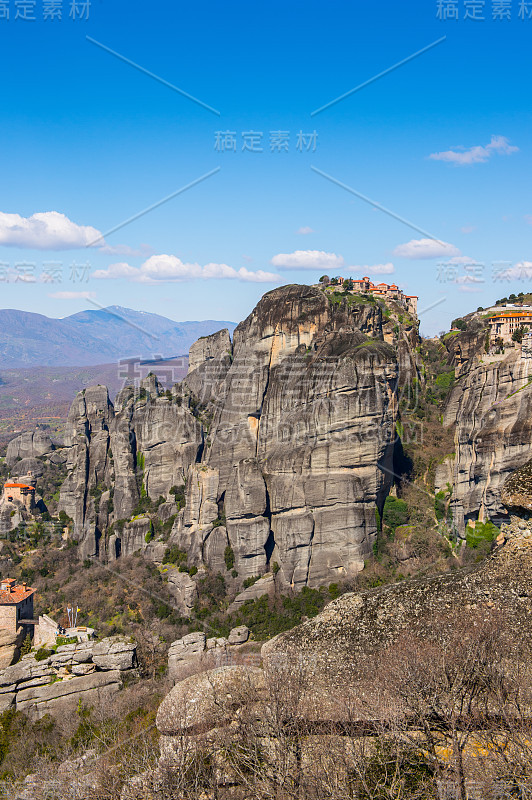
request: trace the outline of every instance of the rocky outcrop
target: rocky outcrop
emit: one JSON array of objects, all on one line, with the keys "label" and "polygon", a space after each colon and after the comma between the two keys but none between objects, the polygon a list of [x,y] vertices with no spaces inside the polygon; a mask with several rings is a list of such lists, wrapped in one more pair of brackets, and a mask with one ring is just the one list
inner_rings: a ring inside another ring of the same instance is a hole
[{"label": "rocky outcrop", "polygon": [[229,332],[226,328],[210,335],[202,337],[191,346],[189,352],[189,359],[188,372],[191,373],[199,367],[209,362],[218,360],[226,355],[231,355],[232,350]]},{"label": "rocky outcrop", "polygon": [[529,462],[519,469],[518,469],[507,479],[501,491],[501,499],[505,506],[511,509],[518,509],[522,512],[532,512],[532,461]]},{"label": "rocky outcrop", "polygon": [[437,470],[436,481],[437,489],[446,491],[447,482],[452,486],[451,509],[455,524],[462,534],[469,519],[491,520],[497,524],[508,518],[501,496],[501,489],[512,472],[529,461],[532,447],[532,384],[530,380],[530,365],[527,359],[522,359],[519,352],[513,351],[503,361],[480,363],[475,359],[464,367],[448,400],[443,419],[444,426],[454,426],[454,451]]},{"label": "rocky outcrop", "polygon": [[253,585],[246,588],[238,594],[228,608],[228,612],[232,613],[238,610],[246,602],[255,600],[266,594],[272,594],[275,589],[275,580],[273,574],[267,574],[254,583]]},{"label": "rocky outcrop", "polygon": [[121,688],[121,674],[137,668],[136,644],[123,637],[115,636],[96,642],[91,641],[59,646],[46,657],[38,660],[34,652],[24,656],[19,662],[0,671],[0,708],[4,710],[12,706],[40,717],[47,713],[61,713],[77,705],[80,699],[85,703],[94,703]]},{"label": "rocky outcrop", "polygon": [[[234,334],[231,362],[214,391],[210,382],[206,396],[198,399],[205,403],[210,427],[200,465],[194,465],[187,483],[187,503],[184,515],[177,521],[171,538],[199,565],[203,562],[214,570],[224,572],[223,553],[229,546],[239,580],[264,575],[275,562],[281,586],[317,585],[360,571],[376,536],[375,507],[381,507],[391,483],[395,425],[397,413],[396,393],[400,369],[397,349],[384,341],[384,331],[393,330],[377,304],[335,305],[319,289],[292,285],[267,293],[247,320],[239,325]],[[404,356],[405,370],[413,366]],[[195,362],[195,374],[203,367]]]},{"label": "rocky outcrop", "polygon": [[55,448],[48,434],[40,430],[34,431],[26,431],[21,434],[10,441],[7,448],[6,459],[6,463],[11,469],[19,459],[35,459],[48,454],[52,453]]},{"label": "rocky outcrop", "polygon": [[198,598],[198,591],[196,582],[191,577],[188,573],[180,571],[176,568],[167,570],[168,588],[176,603],[178,610],[185,616],[189,616]]},{"label": "rocky outcrop", "polygon": [[[370,299],[330,298],[317,287],[292,285],[266,293],[250,316],[235,329],[233,344],[226,330],[200,340],[191,348],[189,372],[184,382],[163,393],[155,377],[149,375],[137,389],[126,387],[111,405],[105,387],[93,387],[78,395],[70,413],[66,453],[68,476],[61,489],[60,506],[74,521],[74,536],[80,543],[81,555],[111,559],[140,550],[157,560],[167,543],[187,553],[188,565],[222,573],[237,591],[246,579],[258,579],[274,571],[280,588],[314,586],[355,575],[371,552],[377,533],[376,518],[392,483],[399,393],[403,384],[417,374],[413,350],[418,334],[413,320]],[[146,514],[162,523],[153,506],[157,503],[175,519],[169,538],[151,527]],[[194,589],[189,584],[179,603],[189,608]]]},{"label": "rocky outcrop", "polygon": [[220,637],[214,637],[208,638],[204,632],[193,632],[172,643],[168,653],[168,676],[175,683],[195,672],[204,671],[207,665],[220,665],[223,661],[227,664],[233,660],[234,653],[239,650],[239,646],[244,644],[249,640],[250,632],[246,626],[238,626],[230,631],[228,638]]},{"label": "rocky outcrop", "polygon": [[174,485],[183,485],[189,466],[195,461],[202,438],[200,426],[187,405],[187,399],[180,394],[169,397],[161,392],[156,379],[148,375],[136,393],[133,388],[123,390],[117,398],[115,411],[104,386],[90,387],[76,397],[69,415],[66,452],[68,475],[61,488],[60,506],[74,521],[75,536],[80,542],[81,555],[98,556],[105,559],[131,553],[144,548],[149,519],[123,527],[125,522],[131,518],[143,496],[153,501],[172,499],[168,492]]},{"label": "rocky outcrop", "polygon": [[405,634],[427,640],[439,639],[443,642],[465,611],[478,615],[479,620],[489,621],[495,614],[515,631],[524,653],[532,651],[532,523],[523,519],[524,527],[508,530],[507,542],[480,565],[458,572],[421,580],[411,580],[359,594],[347,594],[332,602],[315,618],[267,642],[262,649],[262,657],[267,669],[274,669],[278,663],[296,664],[302,671],[312,675],[310,693],[315,697],[321,694],[331,700],[330,711],[334,708],[334,698],[338,699],[347,686],[353,687],[366,677],[376,656],[401,640]]},{"label": "rocky outcrop", "polygon": [[10,666],[15,658],[24,639],[24,630],[21,626],[15,634],[7,630],[0,630],[0,670],[3,670]]}]

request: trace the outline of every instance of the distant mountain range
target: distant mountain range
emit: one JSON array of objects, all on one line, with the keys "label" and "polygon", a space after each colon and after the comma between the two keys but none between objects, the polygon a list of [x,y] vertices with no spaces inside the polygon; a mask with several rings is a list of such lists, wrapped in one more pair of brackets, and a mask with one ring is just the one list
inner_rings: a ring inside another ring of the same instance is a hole
[{"label": "distant mountain range", "polygon": [[127,358],[156,359],[188,354],[189,346],[199,338],[226,327],[232,333],[237,324],[232,322],[212,320],[177,322],[156,314],[136,311],[118,306],[111,306],[101,310],[87,310],[62,319],[53,319],[39,314],[10,309],[0,310],[0,369],[39,366],[87,366],[105,364]]}]

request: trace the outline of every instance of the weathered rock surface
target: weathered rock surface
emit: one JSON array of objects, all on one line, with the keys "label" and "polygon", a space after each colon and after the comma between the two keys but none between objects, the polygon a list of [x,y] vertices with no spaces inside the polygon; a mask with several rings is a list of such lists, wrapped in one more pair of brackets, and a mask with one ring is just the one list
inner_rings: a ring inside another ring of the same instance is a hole
[{"label": "weathered rock surface", "polygon": [[512,473],[503,486],[501,492],[501,500],[506,507],[511,509],[516,508],[525,511],[532,511],[532,461],[530,461],[519,469]]},{"label": "weathered rock surface", "polygon": [[198,596],[198,591],[196,583],[187,572],[181,572],[177,569],[169,569],[167,573],[168,583],[168,588],[175,600],[178,608],[183,615],[187,616],[193,608]]},{"label": "weathered rock surface", "polygon": [[202,337],[191,346],[189,352],[189,361],[188,372],[191,373],[199,367],[205,364],[231,354],[231,341],[228,329],[223,329],[213,334]]},{"label": "weathered rock surface", "polygon": [[220,666],[229,664],[233,658],[233,654],[239,651],[239,646],[244,644],[249,640],[250,632],[246,626],[238,626],[230,631],[228,638],[216,637],[207,638],[205,632],[193,632],[171,644],[168,654],[168,674],[170,679],[177,682],[202,668],[205,669],[205,664]]},{"label": "weathered rock surface", "polygon": [[81,693],[83,702],[95,701],[100,698],[102,688],[111,693],[121,687],[120,674],[137,667],[136,644],[122,636],[112,636],[97,642],[91,641],[58,646],[57,651],[38,661],[33,652],[24,656],[19,662],[0,671],[0,706],[5,707],[15,704],[17,709],[41,713],[54,713],[54,709],[62,710],[66,705],[60,703],[60,699]]},{"label": "weathered rock surface", "polygon": [[[350,307],[332,305],[322,292],[312,287],[290,286],[267,293],[247,320],[240,324],[234,334],[231,362],[215,389],[209,384],[206,396],[198,395],[212,417],[201,464],[195,466],[187,484],[187,504],[184,516],[177,520],[172,537],[192,557],[223,573],[223,552],[229,544],[240,580],[265,574],[275,561],[279,566],[279,582],[286,586],[316,585],[360,570],[376,536],[375,507],[382,505],[390,484],[397,403],[395,395],[400,367],[411,371],[412,363],[383,340],[388,325],[379,306],[369,304]],[[212,523],[222,516],[224,525],[216,528]]]},{"label": "weathered rock surface", "polygon": [[183,674],[192,667],[201,663],[201,657],[206,648],[206,636],[204,632],[193,632],[178,640],[172,643],[169,649],[168,656],[168,677],[175,682],[180,679]]},{"label": "weathered rock surface", "polygon": [[75,677],[44,686],[30,688],[17,692],[16,699],[17,710],[26,711],[30,710],[33,715],[41,717],[48,713],[58,712],[63,713],[71,708],[76,708],[80,700],[87,704],[101,703],[121,688],[121,672],[117,671],[96,672],[92,674],[80,677]]},{"label": "weathered rock surface", "polygon": [[118,395],[116,413],[104,386],[90,387],[76,397],[69,414],[66,452],[68,475],[61,488],[60,506],[74,521],[76,538],[81,542],[81,554],[85,556],[99,556],[105,559],[129,554],[145,547],[146,531],[143,527],[149,520],[112,530],[110,525],[117,520],[128,520],[133,514],[143,492],[156,502],[161,495],[166,500],[171,487],[183,484],[188,468],[195,460],[201,441],[201,428],[182,396],[174,396],[172,400],[161,394],[157,381],[150,376],[141,382],[139,392],[127,388]]},{"label": "weathered rock surface", "polygon": [[[416,374],[414,347],[418,340],[414,324],[374,302],[334,303],[316,287],[290,285],[267,293],[247,319],[236,328],[232,345],[226,330],[200,340],[192,347],[188,378],[164,394],[154,376],[148,376],[136,391],[131,386],[119,392],[113,408],[104,387],[93,387],[78,395],[71,409],[66,448],[68,475],[61,489],[60,506],[73,520],[82,555],[111,559],[143,549],[148,557],[160,559],[166,537],[150,541],[152,533],[137,516],[148,500],[170,506],[170,488],[186,485],[185,508],[171,513],[175,519],[168,543],[186,552],[189,565],[226,574],[230,556],[235,586],[276,569],[277,580],[283,588],[322,584],[357,573],[372,550],[376,535],[375,509],[381,509],[392,481],[399,386]],[[180,603],[189,607],[193,589],[190,585]]]},{"label": "weathered rock surface", "polygon": [[24,636],[24,631],[20,627],[17,633],[12,633],[7,630],[0,630],[0,670],[3,670],[10,666],[15,656],[23,642]]},{"label": "weathered rock surface", "polygon": [[250,633],[249,628],[244,625],[235,628],[230,631],[228,638],[228,643],[231,645],[236,645],[245,643],[249,639]]},{"label": "weathered rock surface", "polygon": [[26,431],[21,434],[10,441],[7,448],[6,459],[7,466],[12,467],[17,461],[17,459],[35,459],[39,457],[50,453],[54,450],[54,446],[48,434],[39,430],[34,431]]},{"label": "weathered rock surface", "polygon": [[504,360],[481,364],[476,357],[464,365],[446,406],[443,422],[444,426],[455,425],[455,452],[437,470],[436,487],[445,491],[447,482],[453,487],[451,506],[454,522],[462,533],[469,519],[492,520],[496,525],[508,518],[501,495],[501,490],[512,472],[529,461],[532,448],[532,386],[530,382],[530,364],[513,350]]},{"label": "weathered rock surface", "polygon": [[[488,621],[495,614],[500,615],[519,633],[520,645],[532,653],[532,522],[520,520],[525,526],[518,532],[510,532],[507,543],[498,549],[483,563],[471,569],[422,580],[411,580],[359,594],[347,594],[332,602],[315,618],[267,642],[262,649],[262,656],[267,670],[274,670],[278,665],[291,664],[312,676],[311,687],[312,694],[339,698],[346,688],[365,678],[372,658],[400,640],[404,633],[418,638],[441,636],[442,642],[466,608]],[[328,712],[333,713],[334,701]]]},{"label": "weathered rock surface", "polygon": [[228,608],[229,613],[236,611],[246,602],[257,599],[265,594],[272,594],[275,588],[275,582],[273,574],[269,574],[264,576],[254,583],[252,586],[248,587],[238,594]]},{"label": "weathered rock surface", "polygon": [[264,672],[258,668],[239,666],[231,666],[212,670],[185,679],[176,685],[162,702],[157,714],[157,727],[162,736],[176,736],[184,732],[204,732],[227,722],[238,708],[263,696],[265,689]]},{"label": "weathered rock surface", "polygon": [[134,668],[136,665],[136,644],[125,640],[107,639],[99,643],[96,643],[92,649],[92,660],[95,665],[101,669],[108,670],[118,670],[122,671]]}]

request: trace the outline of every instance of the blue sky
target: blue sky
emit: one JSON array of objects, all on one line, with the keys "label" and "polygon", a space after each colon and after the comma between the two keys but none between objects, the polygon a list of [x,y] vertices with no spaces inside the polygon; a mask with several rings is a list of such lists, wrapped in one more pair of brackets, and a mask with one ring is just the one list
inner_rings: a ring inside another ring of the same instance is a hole
[{"label": "blue sky", "polygon": [[[322,274],[370,274],[419,295],[422,314],[422,331],[431,334],[448,327],[452,318],[510,293],[529,289],[532,277],[531,88],[528,78],[532,18],[518,16],[522,0],[511,0],[511,19],[492,19],[496,2],[485,0],[482,20],[463,19],[472,0],[457,0],[459,20],[437,19],[438,2],[276,2],[161,2],[153,6],[132,0],[92,1],[88,19],[70,19],[71,0],[62,0],[63,19],[43,20],[43,0],[36,0],[32,20],[16,18],[18,0],[8,0],[10,19],[0,19],[1,111],[0,253],[2,305],[59,317],[90,307],[114,304],[160,313],[174,319],[243,319],[264,292],[283,283],[312,283]],[[311,112],[445,36],[445,40],[317,115]],[[218,167],[218,172],[87,248],[97,237]],[[218,116],[88,40],[87,36],[221,112]],[[312,170],[311,165],[405,219],[394,218]],[[243,131],[262,132],[262,152],[242,151]],[[237,152],[215,149],[216,131],[234,131]],[[288,151],[270,152],[270,131],[289,131]],[[297,150],[298,132],[317,133],[316,148]]]}]

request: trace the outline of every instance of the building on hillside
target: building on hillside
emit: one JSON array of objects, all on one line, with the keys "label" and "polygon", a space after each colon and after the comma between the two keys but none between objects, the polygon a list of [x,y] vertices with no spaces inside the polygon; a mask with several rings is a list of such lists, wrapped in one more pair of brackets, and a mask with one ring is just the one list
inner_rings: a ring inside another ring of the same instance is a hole
[{"label": "building on hillside", "polygon": [[14,579],[2,579],[0,582],[0,630],[6,630],[15,635],[20,627],[26,628],[29,633],[33,633],[33,602],[35,590],[24,583],[18,585]]},{"label": "building on hillside", "polygon": [[490,332],[490,342],[494,343],[496,339],[500,338],[504,341],[510,341],[513,333],[519,328],[524,327],[532,328],[532,308],[526,310],[523,308],[522,310],[510,311],[505,311],[494,315],[489,318]]},{"label": "building on hillside", "polygon": [[345,279],[342,277],[336,277],[336,284],[330,284],[326,287],[328,291],[334,291],[336,285],[342,286],[349,280],[353,283],[353,288],[349,291],[354,294],[361,293],[369,293],[379,298],[393,300],[404,306],[412,315],[417,316],[417,304],[418,296],[413,296],[405,295],[401,289],[395,284],[389,285],[385,283],[373,284],[369,277],[366,276],[360,279]]},{"label": "building on hillside", "polygon": [[4,485],[3,503],[20,503],[29,511],[33,510],[35,506],[35,487],[25,483],[8,481]]}]

